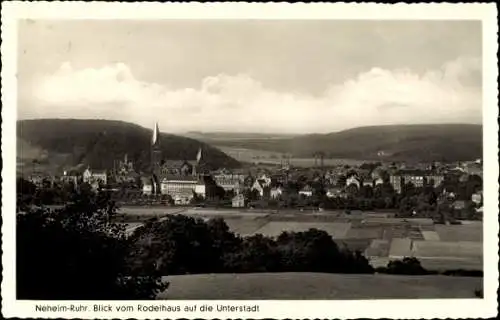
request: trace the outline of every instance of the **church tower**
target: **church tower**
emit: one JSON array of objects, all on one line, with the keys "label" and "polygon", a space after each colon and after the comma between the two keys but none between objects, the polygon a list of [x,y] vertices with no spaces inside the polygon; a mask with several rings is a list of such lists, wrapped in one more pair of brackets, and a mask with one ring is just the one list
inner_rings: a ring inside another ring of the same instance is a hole
[{"label": "church tower", "polygon": [[158,122],[156,122],[155,125],[153,132],[151,144],[151,169],[153,174],[157,177],[159,177],[161,170],[162,153],[160,143],[160,133],[159,129]]},{"label": "church tower", "polygon": [[194,176],[198,176],[202,173],[201,170],[200,163],[202,159],[202,151],[201,146],[198,150],[198,152],[196,158],[196,163],[193,165],[192,170],[192,175]]}]

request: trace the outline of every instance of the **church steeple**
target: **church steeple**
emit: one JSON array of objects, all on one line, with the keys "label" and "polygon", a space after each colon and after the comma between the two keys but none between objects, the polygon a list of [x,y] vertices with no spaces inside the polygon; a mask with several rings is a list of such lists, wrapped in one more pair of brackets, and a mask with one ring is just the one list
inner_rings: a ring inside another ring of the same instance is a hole
[{"label": "church steeple", "polygon": [[160,133],[158,123],[157,121],[153,130],[152,141],[152,146],[154,146],[159,145],[160,141]]},{"label": "church steeple", "polygon": [[201,147],[200,147],[197,154],[196,158],[197,164],[199,164],[202,158],[202,151]]},{"label": "church steeple", "polygon": [[151,144],[151,169],[154,176],[158,179],[158,178],[161,173],[162,151],[160,147],[160,133],[158,123],[157,121],[153,130],[153,132]]}]

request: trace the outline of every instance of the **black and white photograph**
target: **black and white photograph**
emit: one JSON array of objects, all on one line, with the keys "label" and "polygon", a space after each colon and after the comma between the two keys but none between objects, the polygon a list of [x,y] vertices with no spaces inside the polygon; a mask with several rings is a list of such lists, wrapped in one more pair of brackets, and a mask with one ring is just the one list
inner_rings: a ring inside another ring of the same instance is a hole
[{"label": "black and white photograph", "polygon": [[[2,218],[3,266],[10,264],[10,294],[15,302],[30,303],[30,314],[37,317],[74,312],[75,317],[145,317],[149,311],[164,317],[227,315],[235,317],[259,317],[264,308],[254,301],[309,301],[336,302],[381,301],[387,310],[400,301],[439,301],[464,308],[464,303],[496,302],[498,257],[498,220],[497,93],[496,37],[486,17],[496,17],[496,6],[477,6],[477,16],[458,18],[468,10],[458,10],[456,18],[407,18],[413,9],[391,19],[359,16],[315,19],[312,14],[287,19],[285,14],[245,18],[243,6],[239,18],[219,15],[193,18],[155,15],[142,19],[146,8],[118,17],[119,11],[91,16],[90,6],[79,15],[26,15],[15,18],[10,62],[2,30],[2,64],[13,69],[2,80],[2,126]],[[107,301],[142,301],[114,308]],[[14,83],[10,92],[5,85],[11,78]],[[191,308],[179,302],[191,301]]]}]

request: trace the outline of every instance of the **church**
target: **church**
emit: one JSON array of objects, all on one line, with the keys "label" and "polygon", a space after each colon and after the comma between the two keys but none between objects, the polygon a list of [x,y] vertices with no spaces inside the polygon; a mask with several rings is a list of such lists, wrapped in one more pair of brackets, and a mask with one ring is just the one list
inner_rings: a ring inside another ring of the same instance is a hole
[{"label": "church", "polygon": [[151,176],[143,180],[143,194],[168,195],[173,199],[176,204],[187,204],[192,199],[194,192],[205,198],[205,182],[204,175],[206,174],[203,169],[202,158],[202,148],[199,149],[195,160],[167,160],[163,158],[161,147],[160,134],[158,123],[156,123],[153,132],[151,144]]}]

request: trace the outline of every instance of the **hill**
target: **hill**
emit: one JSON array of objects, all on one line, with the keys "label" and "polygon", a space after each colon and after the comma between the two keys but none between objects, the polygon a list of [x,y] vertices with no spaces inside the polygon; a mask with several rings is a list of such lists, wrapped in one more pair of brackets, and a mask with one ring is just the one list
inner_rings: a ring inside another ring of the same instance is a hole
[{"label": "hill", "polygon": [[[17,130],[19,159],[29,160],[41,154],[46,154],[45,161],[67,166],[88,165],[96,169],[109,169],[113,167],[113,160],[122,160],[125,154],[136,164],[138,170],[146,170],[150,162],[150,154],[149,147],[151,142],[152,130],[133,124],[121,121],[99,120],[49,119],[37,119],[35,120],[22,120],[17,122]],[[160,139],[164,158],[175,160],[194,160],[200,146],[203,150],[203,158],[209,167],[214,168],[223,167],[230,168],[239,167],[238,162],[212,146],[194,139],[162,133]]]},{"label": "hill", "polygon": [[210,143],[218,141],[238,140],[257,139],[281,139],[290,138],[296,136],[296,135],[272,133],[256,133],[226,132],[207,132],[191,131],[184,134],[184,136]]},{"label": "hill", "polygon": [[380,274],[370,275],[345,274],[303,273],[261,273],[257,274],[209,274],[168,276],[164,278],[171,283],[166,292],[160,293],[157,299],[204,300],[266,300],[270,299],[283,300],[287,299],[298,300],[312,300],[331,299],[340,300],[369,299],[462,298],[475,298],[474,291],[482,288],[483,278],[440,276],[419,276],[385,275]]},{"label": "hill", "polygon": [[361,127],[333,133],[323,134],[311,134],[281,139],[248,139],[217,141],[214,145],[219,146],[260,150],[289,153],[298,158],[311,158],[315,152],[324,152],[326,158],[337,158],[371,160],[410,161],[455,161],[476,159],[482,157],[482,126],[469,124],[438,124],[436,125],[398,125]]}]

